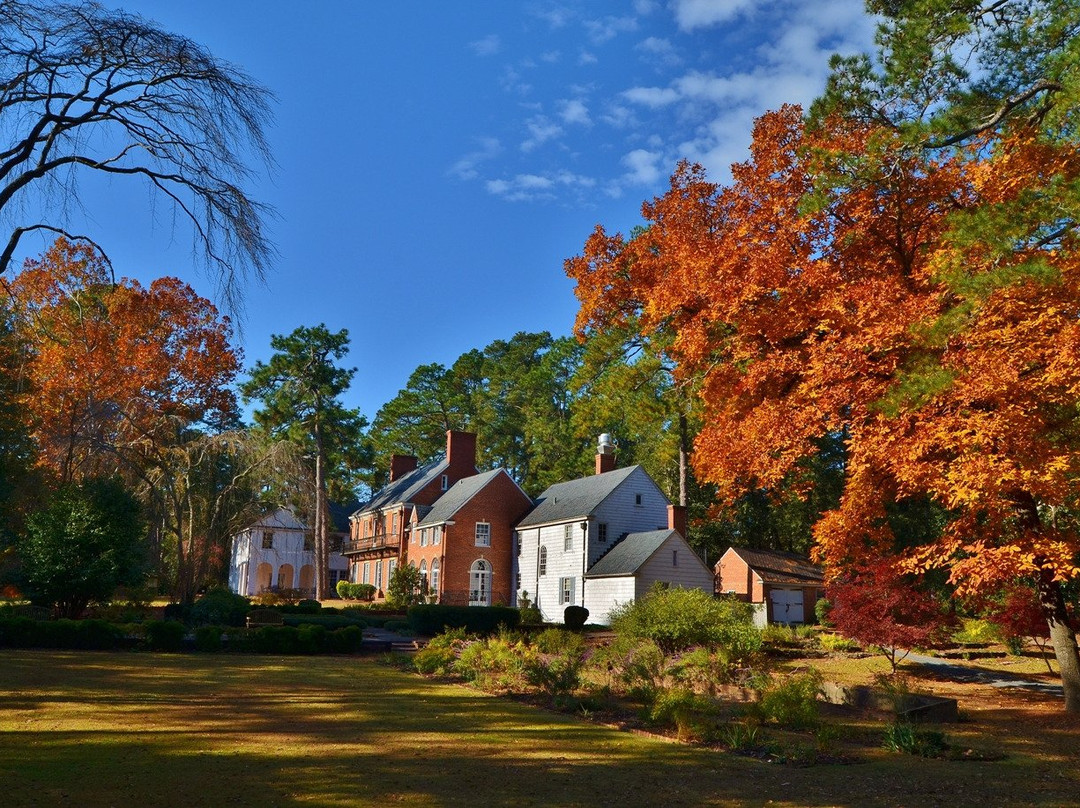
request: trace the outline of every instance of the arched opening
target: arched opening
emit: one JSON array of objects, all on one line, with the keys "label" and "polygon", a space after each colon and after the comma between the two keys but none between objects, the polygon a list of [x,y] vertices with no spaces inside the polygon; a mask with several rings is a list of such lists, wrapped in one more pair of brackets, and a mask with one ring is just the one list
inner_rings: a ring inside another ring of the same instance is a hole
[{"label": "arched opening", "polygon": [[295,579],[294,567],[290,564],[284,564],[280,566],[278,573],[277,585],[279,589],[290,589],[295,587]]},{"label": "arched opening", "polygon": [[469,606],[491,606],[491,567],[485,560],[479,559],[473,563],[470,569],[470,585]]},{"label": "arched opening", "polygon": [[270,563],[264,562],[257,565],[255,592],[257,594],[270,588],[272,584],[273,569]]},{"label": "arched opening", "polygon": [[313,565],[305,564],[300,568],[300,577],[299,588],[303,590],[315,590],[315,570]]}]

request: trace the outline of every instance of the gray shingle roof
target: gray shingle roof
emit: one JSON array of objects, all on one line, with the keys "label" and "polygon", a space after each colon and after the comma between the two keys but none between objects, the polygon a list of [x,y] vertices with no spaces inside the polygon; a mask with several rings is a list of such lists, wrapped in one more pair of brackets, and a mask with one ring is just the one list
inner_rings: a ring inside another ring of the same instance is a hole
[{"label": "gray shingle roof", "polygon": [[518,524],[518,528],[534,526],[576,519],[590,515],[615,489],[640,467],[636,465],[600,474],[593,475],[574,480],[554,484],[542,493],[535,508]]},{"label": "gray shingle roof", "polygon": [[437,500],[432,508],[422,519],[418,524],[422,526],[439,524],[450,520],[457,511],[499,474],[504,472],[501,468],[461,479]]},{"label": "gray shingle roof", "polygon": [[676,531],[668,529],[628,534],[629,535],[613,547],[592,566],[586,574],[586,578],[634,575],[644,564]]},{"label": "gray shingle roof", "polygon": [[448,464],[445,458],[438,458],[403,475],[375,493],[369,501],[360,506],[353,516],[369,511],[408,501],[428,484],[446,470]]}]

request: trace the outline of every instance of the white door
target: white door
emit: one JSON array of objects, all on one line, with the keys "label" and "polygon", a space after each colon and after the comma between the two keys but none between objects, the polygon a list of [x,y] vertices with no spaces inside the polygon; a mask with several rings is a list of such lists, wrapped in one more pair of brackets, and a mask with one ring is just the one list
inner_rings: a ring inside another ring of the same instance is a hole
[{"label": "white door", "polygon": [[491,606],[491,569],[489,564],[483,560],[476,560],[470,570],[470,585],[469,606]]},{"label": "white door", "polygon": [[803,594],[801,589],[783,589],[771,588],[770,593],[770,598],[772,609],[772,622],[777,623],[790,624],[804,622]]}]

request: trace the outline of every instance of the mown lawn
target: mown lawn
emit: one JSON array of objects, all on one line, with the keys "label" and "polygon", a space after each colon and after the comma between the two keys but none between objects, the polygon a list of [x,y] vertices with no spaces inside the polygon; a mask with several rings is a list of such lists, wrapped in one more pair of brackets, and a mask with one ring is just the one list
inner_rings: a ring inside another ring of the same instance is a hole
[{"label": "mown lawn", "polygon": [[4,806],[284,806],[421,805],[518,806],[863,805],[1073,805],[1080,791],[1076,728],[1063,721],[1010,747],[1007,760],[992,762],[928,761],[874,750],[859,764],[792,768],[618,731],[457,686],[434,682],[364,659],[7,651],[0,654],[0,779]]}]

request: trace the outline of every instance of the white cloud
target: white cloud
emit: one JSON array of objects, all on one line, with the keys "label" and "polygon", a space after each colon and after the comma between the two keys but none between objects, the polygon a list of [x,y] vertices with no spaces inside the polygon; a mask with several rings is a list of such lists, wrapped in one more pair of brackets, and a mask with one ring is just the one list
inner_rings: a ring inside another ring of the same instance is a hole
[{"label": "white cloud", "polygon": [[572,194],[581,194],[594,188],[597,182],[592,178],[566,171],[560,171],[549,174],[518,174],[508,179],[497,179],[486,182],[485,187],[490,194],[511,202],[542,201],[552,201],[560,198],[560,193],[568,191]]},{"label": "white cloud", "polygon": [[598,58],[593,54],[586,51],[582,51],[579,56],[578,60],[578,64],[583,66],[586,65],[598,63]]},{"label": "white cloud", "polygon": [[646,58],[661,67],[670,67],[680,64],[682,60],[669,40],[665,38],[649,37],[635,45],[635,49],[644,54]]},{"label": "white cloud", "polygon": [[526,126],[529,136],[521,145],[521,150],[525,152],[531,151],[548,141],[561,136],[563,128],[544,115],[537,115],[526,121]]},{"label": "white cloud", "polygon": [[630,102],[652,108],[657,108],[670,105],[680,100],[681,96],[677,90],[670,88],[644,87],[634,87],[622,92],[621,96]]},{"label": "white cloud", "polygon": [[502,150],[499,140],[495,138],[480,138],[479,143],[480,148],[463,156],[453,164],[449,170],[449,174],[463,180],[473,180],[479,176],[479,166],[482,164],[498,157]]},{"label": "white cloud", "polygon": [[690,31],[700,27],[706,27],[728,22],[748,10],[752,12],[757,4],[755,0],[671,0],[670,5],[680,29]]},{"label": "white cloud", "polygon": [[484,57],[496,54],[501,50],[501,42],[500,37],[496,34],[491,34],[483,38],[469,43],[469,47],[477,56]]},{"label": "white cloud", "polygon": [[559,105],[559,115],[564,123],[569,124],[591,125],[591,121],[588,109],[584,103],[579,99],[560,100]]},{"label": "white cloud", "polygon": [[629,170],[624,179],[631,184],[651,186],[662,180],[664,175],[660,167],[663,156],[660,152],[636,149],[623,156],[622,162]]},{"label": "white cloud", "polygon": [[584,24],[590,40],[597,45],[607,42],[616,37],[621,33],[627,33],[637,30],[638,23],[635,17],[615,17],[609,16],[600,19],[586,20]]}]

